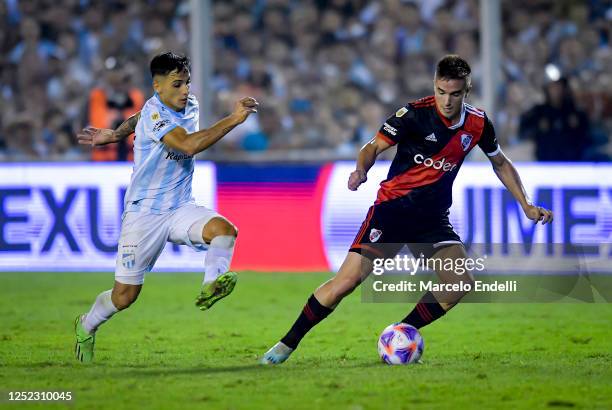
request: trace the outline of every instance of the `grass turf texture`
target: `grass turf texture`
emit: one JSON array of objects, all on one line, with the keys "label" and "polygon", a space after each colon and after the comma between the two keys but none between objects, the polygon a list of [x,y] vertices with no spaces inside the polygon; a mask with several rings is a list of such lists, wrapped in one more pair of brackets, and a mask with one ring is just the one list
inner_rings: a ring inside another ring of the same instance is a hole
[{"label": "grass turf texture", "polygon": [[138,302],[101,327],[97,335],[95,364],[86,366],[73,359],[73,316],[87,310],[99,292],[111,286],[112,274],[55,274],[13,273],[0,275],[0,318],[0,387],[3,405],[11,408],[62,407],[67,404],[35,403],[6,404],[8,390],[71,391],[74,398],[71,408],[191,408],[281,408],[388,409],[471,408],[544,409],[559,408],[612,409],[611,323],[612,304],[462,304],[442,319],[422,330],[425,341],[424,365],[386,366],[379,361],[376,349],[377,335],[387,325],[402,318],[412,305],[361,303],[359,290],[345,300],[335,312],[309,335],[289,361],[279,367],[261,367],[256,359],[285,333],[310,293],[330,274],[268,274],[242,273],[234,293],[205,313],[192,305],[201,281],[200,274],[149,274]]}]

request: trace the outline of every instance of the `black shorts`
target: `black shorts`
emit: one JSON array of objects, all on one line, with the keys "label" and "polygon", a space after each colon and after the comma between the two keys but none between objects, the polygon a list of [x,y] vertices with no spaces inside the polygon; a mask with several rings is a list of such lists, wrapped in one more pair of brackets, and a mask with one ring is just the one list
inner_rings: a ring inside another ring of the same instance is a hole
[{"label": "black shorts", "polygon": [[448,219],[449,210],[428,210],[415,208],[401,201],[393,200],[371,206],[366,217],[349,251],[362,254],[370,259],[394,257],[405,244],[409,247],[413,255],[417,257],[422,254],[427,258],[431,257],[439,248],[454,244],[462,244],[461,240]]}]

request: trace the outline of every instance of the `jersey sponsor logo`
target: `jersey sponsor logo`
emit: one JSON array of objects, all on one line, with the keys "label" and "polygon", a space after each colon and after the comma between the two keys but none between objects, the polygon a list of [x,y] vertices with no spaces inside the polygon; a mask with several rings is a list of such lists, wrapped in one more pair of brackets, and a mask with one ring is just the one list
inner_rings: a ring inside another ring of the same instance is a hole
[{"label": "jersey sponsor logo", "polygon": [[426,137],[425,136],[425,140],[433,142],[437,142],[437,139],[434,133],[431,134]]},{"label": "jersey sponsor logo", "polygon": [[473,137],[469,134],[462,134],[461,137],[461,144],[464,151],[465,151],[469,148]]},{"label": "jersey sponsor logo", "polygon": [[178,153],[170,151],[169,151],[165,159],[173,160],[178,162],[179,161],[192,158],[192,156],[182,153]]},{"label": "jersey sponsor logo", "polygon": [[397,134],[397,129],[391,126],[387,123],[385,122],[383,126],[384,130],[390,134],[394,136],[398,135]]},{"label": "jersey sponsor logo", "polygon": [[427,167],[431,167],[437,170],[449,171],[453,171],[457,166],[456,164],[449,162],[445,158],[435,161],[431,158],[426,158],[421,154],[417,154],[413,157],[416,164],[422,164]]},{"label": "jersey sponsor logo", "polygon": [[408,112],[408,109],[405,107],[401,107],[396,113],[396,117],[401,117]]},{"label": "jersey sponsor logo", "polygon": [[369,234],[369,239],[371,243],[377,242],[380,238],[382,234],[382,231],[374,228],[372,228]]},{"label": "jersey sponsor logo", "polygon": [[166,126],[170,124],[170,121],[166,119],[165,119],[156,123],[153,128],[153,132],[157,132],[164,128]]}]

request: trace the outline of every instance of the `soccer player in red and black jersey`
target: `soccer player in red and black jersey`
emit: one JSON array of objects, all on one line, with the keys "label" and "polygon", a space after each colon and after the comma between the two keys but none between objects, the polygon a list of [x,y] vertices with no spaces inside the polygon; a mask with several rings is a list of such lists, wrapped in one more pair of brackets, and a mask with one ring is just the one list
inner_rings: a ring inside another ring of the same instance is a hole
[{"label": "soccer player in red and black jersey", "polygon": [[[298,318],[286,335],[263,356],[262,363],[275,364],[284,362],[295,349],[308,331],[331,313],[344,297],[352,292],[371,272],[374,258],[393,257],[403,244],[414,245],[425,257],[442,260],[467,258],[466,250],[448,220],[453,182],[466,155],[477,145],[486,153],[497,176],[520,204],[527,218],[545,224],[552,221],[553,216],[550,210],[535,205],[528,199],[517,171],[498,145],[493,126],[484,111],[475,108],[465,102],[471,88],[471,69],[466,61],[455,55],[447,55],[438,62],[434,79],[434,95],[420,99],[401,108],[385,122],[375,137],[360,150],[355,170],[349,176],[348,189],[355,190],[367,180],[367,172],[373,165],[378,155],[393,145],[397,145],[397,153],[391,165],[387,179],[382,182],[375,203],[370,209],[337,275],[323,284],[311,295]],[[426,293],[402,322],[421,328],[439,318],[459,302],[465,292],[433,292]],[[441,283],[474,283],[472,273],[460,275],[451,270],[435,270]]]}]

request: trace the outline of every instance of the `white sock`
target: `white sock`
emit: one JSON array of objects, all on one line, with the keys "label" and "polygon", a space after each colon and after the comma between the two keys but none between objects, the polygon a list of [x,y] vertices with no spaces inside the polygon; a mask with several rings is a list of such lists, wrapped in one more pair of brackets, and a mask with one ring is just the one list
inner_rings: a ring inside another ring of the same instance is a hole
[{"label": "white sock", "polygon": [[89,312],[86,314],[82,320],[82,324],[85,330],[90,334],[95,332],[99,326],[112,317],[118,310],[112,302],[111,298],[112,290],[108,290],[99,294]]},{"label": "white sock", "polygon": [[214,281],[219,275],[228,272],[234,250],[235,236],[223,235],[221,236],[217,236],[212,239],[205,259],[205,274],[203,283]]}]

